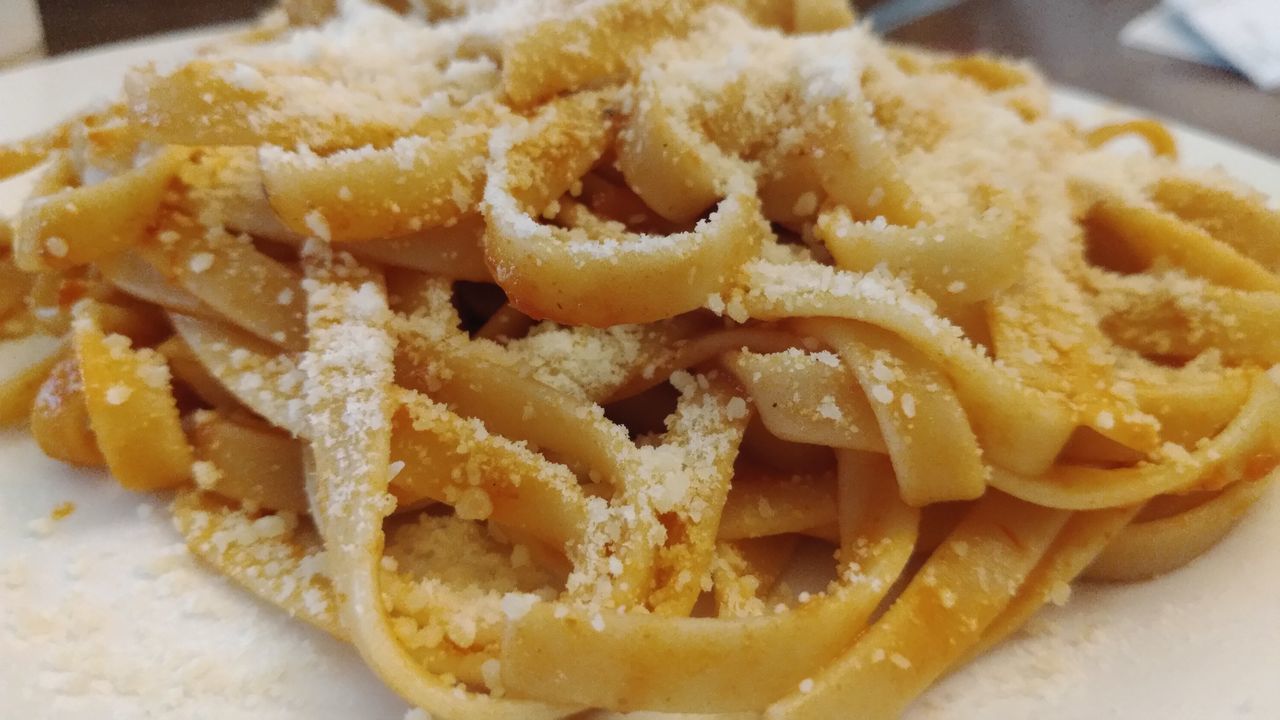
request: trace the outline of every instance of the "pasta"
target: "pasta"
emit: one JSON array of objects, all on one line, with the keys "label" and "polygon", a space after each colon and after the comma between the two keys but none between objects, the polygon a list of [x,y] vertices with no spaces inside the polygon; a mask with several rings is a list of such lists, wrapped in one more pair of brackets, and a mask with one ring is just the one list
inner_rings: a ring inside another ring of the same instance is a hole
[{"label": "pasta", "polygon": [[[1031,68],[995,57],[941,55],[879,41],[838,0],[430,0],[402,8],[344,0],[287,3],[255,29],[176,67],[135,69],[120,100],[0,151],[0,174],[40,173],[22,212],[0,223],[0,326],[8,343],[43,334],[60,340],[0,385],[0,422],[24,423],[51,458],[107,469],[126,489],[172,493],[174,521],[194,553],[253,593],[354,646],[371,668],[408,702],[439,718],[552,718],[633,711],[774,719],[897,718],[932,682],[1001,641],[1077,580],[1139,580],[1183,566],[1224,536],[1280,471],[1280,216],[1257,194],[1215,174],[1179,168],[1173,136],[1153,120],[1082,129],[1048,114],[1046,85]],[[1150,154],[1120,154],[1105,146],[1123,135],[1145,141]]]}]

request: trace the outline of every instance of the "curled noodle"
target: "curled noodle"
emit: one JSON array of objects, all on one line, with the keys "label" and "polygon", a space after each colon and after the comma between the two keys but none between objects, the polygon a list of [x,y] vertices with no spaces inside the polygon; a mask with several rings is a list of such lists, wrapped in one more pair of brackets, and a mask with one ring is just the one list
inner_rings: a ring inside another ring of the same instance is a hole
[{"label": "curled noodle", "polygon": [[[405,701],[443,718],[568,718],[584,711],[698,713],[774,718],[896,717],[936,680],[1008,637],[1072,581],[1138,579],[1174,570],[1212,546],[1263,493],[1280,463],[1280,216],[1258,196],[1218,177],[1190,177],[1173,164],[1173,136],[1152,120],[1082,130],[1049,114],[1043,82],[1030,68],[989,56],[952,57],[883,44],[832,0],[424,3],[420,15],[355,0],[290,6],[299,22],[229,40],[172,70],[135,70],[121,102],[0,150],[0,175],[45,166],[20,214],[0,224],[0,325],[9,339],[55,338],[0,385],[0,423],[27,423],[44,452],[67,463],[105,468],[131,491],[175,490],[175,523],[197,556],[259,597],[349,643]],[[1113,155],[1104,145],[1125,133],[1145,138],[1154,157]]]}]

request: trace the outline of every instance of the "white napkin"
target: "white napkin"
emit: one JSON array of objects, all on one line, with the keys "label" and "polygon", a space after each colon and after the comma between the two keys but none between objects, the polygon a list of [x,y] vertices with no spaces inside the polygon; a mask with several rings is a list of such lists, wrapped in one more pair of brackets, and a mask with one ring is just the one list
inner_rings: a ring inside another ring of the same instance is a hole
[{"label": "white napkin", "polygon": [[1267,90],[1280,88],[1280,0],[1165,0],[1165,4],[1170,6],[1192,29],[1235,67],[1260,87]]},{"label": "white napkin", "polygon": [[1139,16],[1125,26],[1120,35],[1121,42],[1125,45],[1200,63],[1235,68],[1264,90],[1280,89],[1280,0],[1165,0],[1162,4]]},{"label": "white napkin", "polygon": [[0,62],[20,56],[35,53],[43,47],[43,37],[39,13],[35,0],[0,0]]}]

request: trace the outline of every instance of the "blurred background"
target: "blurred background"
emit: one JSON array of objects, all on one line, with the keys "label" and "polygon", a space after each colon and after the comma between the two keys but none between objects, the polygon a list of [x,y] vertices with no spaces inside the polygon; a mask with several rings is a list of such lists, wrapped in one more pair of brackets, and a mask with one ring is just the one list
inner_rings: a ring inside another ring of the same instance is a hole
[{"label": "blurred background", "polygon": [[274,4],[269,0],[38,0],[48,52],[55,55],[130,38],[212,24],[251,19]]},{"label": "blurred background", "polygon": [[[1164,0],[1163,5],[1157,0],[853,0],[854,5],[891,39],[956,52],[985,50],[1034,60],[1054,81],[1088,90],[1126,104],[1138,106],[1280,156],[1280,91],[1250,80],[1188,30],[1187,17],[1171,17],[1172,11],[1231,6],[1249,11],[1235,19],[1236,31],[1250,35],[1217,37],[1234,60],[1251,60],[1272,72],[1280,85],[1280,0]],[[56,56],[106,43],[206,25],[248,20],[269,7],[272,0],[0,0],[0,67],[5,67],[5,54],[25,60],[44,54]],[[5,44],[22,45],[6,36],[21,34],[29,26],[28,48],[5,53]],[[1250,48],[1249,41],[1256,45],[1254,58],[1234,57],[1235,50]]]}]

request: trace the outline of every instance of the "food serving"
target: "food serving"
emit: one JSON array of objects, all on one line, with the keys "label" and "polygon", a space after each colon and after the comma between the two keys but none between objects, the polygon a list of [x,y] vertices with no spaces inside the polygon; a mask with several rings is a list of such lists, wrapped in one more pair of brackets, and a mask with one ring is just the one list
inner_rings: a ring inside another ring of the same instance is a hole
[{"label": "food serving", "polygon": [[[1270,483],[1280,460],[1280,216],[1256,193],[1215,172],[1180,168],[1172,135],[1154,120],[1083,128],[1049,114],[1046,83],[1028,65],[984,55],[948,56],[880,41],[839,0],[645,0],[429,2],[403,6],[292,1],[251,29],[176,65],[136,67],[118,99],[0,151],[0,177],[37,172],[34,190],[17,216],[0,224],[0,321],[6,340],[52,335],[62,341],[0,384],[0,421],[24,423],[49,457],[106,470],[126,489],[171,493],[174,522],[195,554],[257,596],[353,645],[385,683],[421,711],[440,718],[562,718],[595,709],[778,718],[897,718],[934,681],[1003,640],[1081,579],[1138,580],[1181,567],[1221,538]],[[1111,147],[1122,136],[1142,141],[1140,154]]]}]

